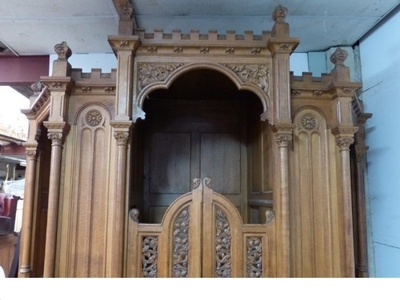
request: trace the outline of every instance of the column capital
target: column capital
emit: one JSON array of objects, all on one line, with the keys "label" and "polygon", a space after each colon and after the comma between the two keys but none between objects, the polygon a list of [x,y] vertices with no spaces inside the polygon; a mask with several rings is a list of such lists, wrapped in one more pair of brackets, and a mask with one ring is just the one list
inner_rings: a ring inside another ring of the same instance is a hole
[{"label": "column capital", "polygon": [[278,145],[279,149],[283,147],[287,148],[289,143],[292,139],[293,131],[295,127],[295,125],[291,124],[281,124],[279,125],[273,125],[272,129],[275,135],[276,141]]},{"label": "column capital", "polygon": [[335,137],[335,140],[341,151],[350,151],[350,147],[354,142],[354,134],[357,132],[358,128],[357,126],[351,126],[341,125],[337,127],[332,129],[332,133]]},{"label": "column capital", "polygon": [[126,146],[128,142],[130,133],[129,132],[132,125],[132,121],[111,121],[110,124],[114,129],[114,136],[117,141],[117,145],[120,146]]},{"label": "column capital", "polygon": [[68,133],[70,128],[69,124],[65,122],[56,122],[47,121],[43,122],[43,124],[48,130],[48,135],[47,133],[48,138],[52,140],[52,146],[55,145],[61,145],[64,143],[65,137]]}]

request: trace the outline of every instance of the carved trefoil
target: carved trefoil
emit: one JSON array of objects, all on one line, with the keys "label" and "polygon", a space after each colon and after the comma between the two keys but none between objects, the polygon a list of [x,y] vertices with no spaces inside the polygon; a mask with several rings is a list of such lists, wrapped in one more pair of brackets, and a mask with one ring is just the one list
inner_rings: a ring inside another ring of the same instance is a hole
[{"label": "carved trefoil", "polygon": [[262,238],[260,237],[247,237],[247,254],[246,252],[247,261],[246,266],[247,264],[247,277],[256,278],[260,278],[262,274],[263,270],[262,269],[262,250],[263,252],[262,245]]},{"label": "carved trefoil", "polygon": [[223,278],[227,278],[231,277],[231,233],[230,224],[225,214],[221,208],[217,207],[216,214],[216,273],[216,277]]},{"label": "carved trefoil", "polygon": [[158,237],[156,236],[145,236],[147,237],[143,237],[142,244],[142,276],[145,277],[153,278],[157,277],[158,250]]},{"label": "carved trefoil", "polygon": [[173,277],[188,277],[188,266],[189,244],[189,211],[187,206],[181,212],[176,219],[174,226],[173,241]]}]

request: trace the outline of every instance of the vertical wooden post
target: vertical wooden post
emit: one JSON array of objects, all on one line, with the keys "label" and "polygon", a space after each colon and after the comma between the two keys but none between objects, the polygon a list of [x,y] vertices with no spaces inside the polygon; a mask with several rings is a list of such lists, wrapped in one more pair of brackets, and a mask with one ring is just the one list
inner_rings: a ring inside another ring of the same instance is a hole
[{"label": "vertical wooden post", "polygon": [[273,93],[273,107],[272,120],[269,120],[272,125],[278,147],[277,151],[278,159],[275,170],[279,175],[276,179],[274,195],[274,210],[276,215],[277,245],[277,277],[288,277],[291,275],[290,268],[290,239],[289,216],[289,192],[290,188],[289,183],[289,162],[288,147],[289,143],[292,139],[293,128],[291,112],[290,83],[290,67],[289,63],[290,55],[299,44],[299,40],[294,38],[289,38],[289,24],[285,20],[288,10],[279,4],[276,8],[272,16],[275,24],[272,30],[272,36],[267,45],[272,55],[273,82],[274,86]]},{"label": "vertical wooden post", "polygon": [[31,251],[32,229],[33,210],[33,206],[35,186],[36,176],[37,148],[37,143],[25,143],[24,145],[26,149],[27,161],[25,178],[26,178],[24,194],[24,200],[23,219],[21,231],[20,249],[19,276],[22,278],[29,277],[32,270],[31,263]]},{"label": "vertical wooden post", "polygon": [[116,157],[115,196],[109,207],[109,222],[110,226],[107,234],[107,238],[106,277],[119,277],[123,276],[123,269],[125,242],[125,222],[128,216],[127,205],[127,160],[128,154],[127,152],[130,133],[133,96],[133,66],[135,51],[140,45],[139,37],[135,36],[110,36],[109,42],[118,59],[117,83],[116,100],[115,104],[116,110],[114,120],[110,122],[114,130],[114,136],[116,140],[117,151]]},{"label": "vertical wooden post", "polygon": [[71,67],[67,60],[72,53],[66,42],[62,42],[54,47],[59,58],[53,62],[53,76],[41,78],[42,82],[48,86],[51,94],[51,106],[49,120],[42,123],[48,130],[48,138],[52,140],[50,166],[50,179],[49,184],[48,207],[46,235],[44,266],[44,277],[55,277],[55,267],[57,247],[58,216],[58,212],[60,193],[61,165],[63,144],[65,137],[69,130],[69,126],[66,122],[67,106],[71,89],[74,83],[73,79],[69,76],[71,72]]}]

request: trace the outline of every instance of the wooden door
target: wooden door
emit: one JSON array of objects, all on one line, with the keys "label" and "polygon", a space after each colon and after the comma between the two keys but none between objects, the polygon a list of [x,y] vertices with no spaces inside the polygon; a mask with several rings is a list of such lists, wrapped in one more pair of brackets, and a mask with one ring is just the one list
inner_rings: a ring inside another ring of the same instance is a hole
[{"label": "wooden door", "polygon": [[[210,177],[203,180],[195,179],[193,191],[185,194],[175,200],[167,210],[160,224],[138,223],[138,209],[131,209],[128,230],[127,277],[265,277],[269,276],[268,254],[272,245],[269,241],[269,224],[243,224],[242,219],[239,212],[229,199],[211,189]],[[269,214],[267,220],[272,222],[271,214]]]},{"label": "wooden door", "polygon": [[238,100],[158,100],[148,100],[147,109],[145,136],[144,197],[144,219],[150,223],[159,223],[170,204],[179,196],[190,191],[192,178],[213,177],[214,188],[231,200],[244,217],[247,212],[247,189],[245,177],[246,163],[246,123],[243,102]]}]

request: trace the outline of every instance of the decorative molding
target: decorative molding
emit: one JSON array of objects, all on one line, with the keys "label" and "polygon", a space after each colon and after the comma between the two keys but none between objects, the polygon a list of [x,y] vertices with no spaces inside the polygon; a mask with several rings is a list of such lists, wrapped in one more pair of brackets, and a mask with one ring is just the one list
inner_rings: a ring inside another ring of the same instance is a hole
[{"label": "decorative molding", "polygon": [[87,124],[93,127],[98,126],[101,122],[103,119],[103,117],[100,111],[96,109],[91,109],[86,113],[85,120]]},{"label": "decorative molding", "polygon": [[110,93],[114,92],[115,88],[116,87],[109,86],[107,87],[105,87],[104,90],[106,93]]},{"label": "decorative molding", "polygon": [[308,130],[312,130],[316,128],[317,126],[317,121],[314,115],[309,113],[306,113],[301,119],[301,125],[302,125],[304,129]]},{"label": "decorative molding", "polygon": [[129,215],[132,220],[136,222],[139,222],[139,210],[135,208],[134,208],[130,210]]},{"label": "decorative molding", "polygon": [[157,53],[157,47],[155,46],[150,46],[148,47],[147,48],[147,52],[150,53]]},{"label": "decorative molding", "polygon": [[291,93],[293,96],[298,96],[302,94],[302,91],[299,89],[293,89],[292,88]]},{"label": "decorative molding", "polygon": [[216,256],[215,254],[216,262],[216,276],[220,278],[227,278],[231,277],[231,256],[231,231],[229,222],[224,212],[218,207],[216,207]]},{"label": "decorative molding", "polygon": [[185,207],[177,217],[174,223],[175,224],[174,228],[173,249],[173,277],[183,278],[184,277],[188,277],[188,265],[189,243],[189,212],[188,207]]},{"label": "decorative molding", "polygon": [[275,216],[275,214],[273,210],[266,210],[265,214],[266,218],[266,219],[265,223],[269,223],[272,222]]},{"label": "decorative molding", "polygon": [[142,244],[142,276],[148,278],[153,278],[157,277],[158,250],[158,237],[156,236],[146,236],[148,237],[143,237]]},{"label": "decorative molding", "polygon": [[261,52],[261,48],[259,47],[253,47],[251,50],[251,54],[254,55],[259,55]]},{"label": "decorative molding", "polygon": [[208,47],[201,47],[200,49],[200,53],[203,54],[209,54],[210,48]]},{"label": "decorative molding", "polygon": [[176,64],[152,64],[144,63],[139,65],[139,77],[138,75],[139,89],[141,90],[151,83],[158,82],[162,82],[166,80],[171,73],[179,68],[184,65],[182,63]]},{"label": "decorative molding", "polygon": [[289,43],[281,43],[279,47],[280,49],[284,50],[288,50],[290,46]]},{"label": "decorative molding", "polygon": [[261,65],[253,64],[255,65],[241,64],[224,64],[224,66],[228,68],[237,74],[242,81],[246,83],[253,83],[260,87],[268,95],[269,87],[269,67],[266,65]]},{"label": "decorative molding", "polygon": [[322,95],[323,93],[323,91],[319,90],[314,90],[312,93],[312,94],[314,97],[318,97]]},{"label": "decorative molding", "polygon": [[226,54],[234,54],[235,50],[235,48],[233,47],[227,47],[225,51]]},{"label": "decorative molding", "polygon": [[260,237],[247,237],[247,255],[246,253],[247,261],[247,277],[254,278],[260,278],[263,272],[262,267],[262,238]]},{"label": "decorative molding", "polygon": [[58,81],[54,82],[52,82],[51,85],[53,88],[61,88],[62,87],[62,83]]},{"label": "decorative molding", "polygon": [[87,93],[91,92],[91,87],[87,86],[85,86],[81,88],[83,93]]},{"label": "decorative molding", "polygon": [[343,87],[342,86],[341,91],[346,94],[351,94],[353,93],[355,89],[351,87]]},{"label": "decorative molding", "polygon": [[176,53],[183,53],[183,47],[177,46],[175,46],[173,52]]}]

